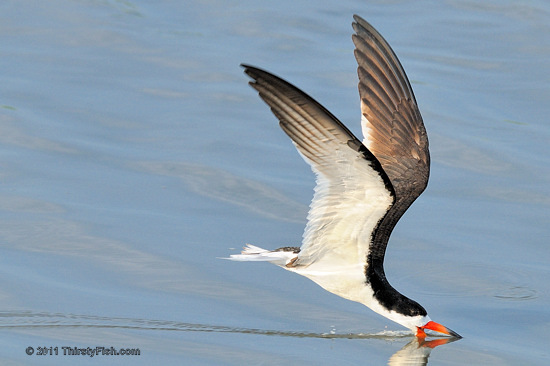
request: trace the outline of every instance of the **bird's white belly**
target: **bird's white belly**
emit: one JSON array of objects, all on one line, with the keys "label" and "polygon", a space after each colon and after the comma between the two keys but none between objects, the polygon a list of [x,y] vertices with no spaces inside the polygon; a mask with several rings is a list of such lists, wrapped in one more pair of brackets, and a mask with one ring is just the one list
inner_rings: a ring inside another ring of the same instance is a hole
[{"label": "bird's white belly", "polygon": [[360,265],[326,269],[321,268],[317,269],[313,265],[305,268],[286,268],[292,271],[304,276],[312,280],[326,290],[337,295],[349,300],[358,302],[370,307],[370,303],[373,298],[372,290],[366,286],[365,280],[364,267]]}]

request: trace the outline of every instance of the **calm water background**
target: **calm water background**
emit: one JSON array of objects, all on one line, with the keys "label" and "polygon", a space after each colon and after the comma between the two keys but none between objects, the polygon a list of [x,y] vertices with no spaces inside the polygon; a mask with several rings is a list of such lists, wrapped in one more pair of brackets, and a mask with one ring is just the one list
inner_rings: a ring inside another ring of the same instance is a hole
[{"label": "calm water background", "polygon": [[[300,243],[314,178],[257,94],[247,84],[238,63],[245,62],[267,68],[309,92],[359,135],[359,111],[350,23],[355,12],[373,24],[393,46],[411,79],[429,133],[433,164],[429,187],[396,227],[387,256],[387,275],[395,287],[424,305],[433,319],[459,332],[465,339],[432,350],[429,365],[540,365],[550,363],[550,287],[549,283],[550,133],[550,3],[543,1],[340,1],[337,5],[288,0],[260,4],[256,1],[179,1],[54,0],[48,1],[3,1],[0,6],[0,336],[1,364],[73,364],[76,356],[26,356],[26,347],[91,347],[140,348],[141,357],[77,357],[82,364],[209,364],[384,365],[412,339],[403,329],[362,306],[331,295],[308,280],[267,264],[237,263],[216,259],[237,252],[246,241],[268,248]],[[349,338],[322,339],[325,334],[353,335]]]}]

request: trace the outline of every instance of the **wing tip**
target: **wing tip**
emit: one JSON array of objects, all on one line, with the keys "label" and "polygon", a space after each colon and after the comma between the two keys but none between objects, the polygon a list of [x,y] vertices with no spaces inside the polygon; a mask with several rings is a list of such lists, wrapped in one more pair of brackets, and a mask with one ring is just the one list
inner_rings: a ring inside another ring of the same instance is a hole
[{"label": "wing tip", "polygon": [[354,13],[353,17],[354,21],[352,24],[353,28],[357,35],[360,32],[365,32],[370,33],[376,36],[380,36],[380,33],[367,21],[360,16]]},{"label": "wing tip", "polygon": [[244,69],[243,72],[250,77],[254,79],[255,79],[254,75],[254,71],[258,69],[257,68],[249,64],[244,63],[240,63],[242,64],[238,65]]},{"label": "wing tip", "polygon": [[366,22],[361,16],[357,14],[353,14],[353,18],[355,22],[359,23],[362,22]]}]

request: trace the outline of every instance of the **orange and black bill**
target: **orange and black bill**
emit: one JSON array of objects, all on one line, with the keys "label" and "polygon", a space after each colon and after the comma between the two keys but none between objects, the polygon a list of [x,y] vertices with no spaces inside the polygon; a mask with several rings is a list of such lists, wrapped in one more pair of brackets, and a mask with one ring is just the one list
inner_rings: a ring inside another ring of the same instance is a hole
[{"label": "orange and black bill", "polygon": [[426,334],[424,330],[427,329],[431,330],[451,336],[452,337],[459,338],[463,338],[459,334],[444,326],[435,322],[431,321],[430,321],[421,327],[417,327],[417,332],[416,336],[418,337],[425,338]]}]

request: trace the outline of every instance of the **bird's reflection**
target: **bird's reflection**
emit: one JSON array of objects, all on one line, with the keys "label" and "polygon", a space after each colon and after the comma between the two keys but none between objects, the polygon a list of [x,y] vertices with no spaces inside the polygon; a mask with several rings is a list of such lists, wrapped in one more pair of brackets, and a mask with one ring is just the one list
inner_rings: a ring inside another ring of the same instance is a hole
[{"label": "bird's reflection", "polygon": [[431,340],[427,340],[424,338],[413,337],[413,339],[389,358],[388,365],[393,366],[400,366],[427,365],[431,351],[436,347],[456,341],[459,338],[440,338]]}]

